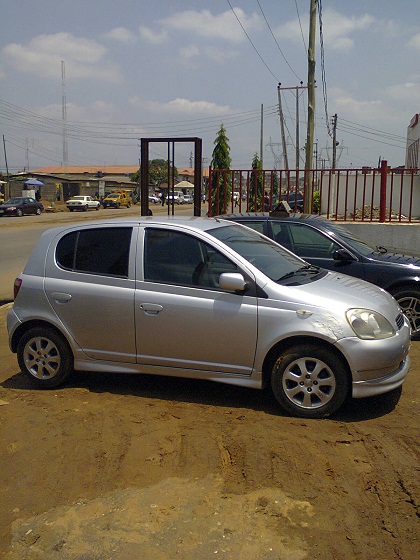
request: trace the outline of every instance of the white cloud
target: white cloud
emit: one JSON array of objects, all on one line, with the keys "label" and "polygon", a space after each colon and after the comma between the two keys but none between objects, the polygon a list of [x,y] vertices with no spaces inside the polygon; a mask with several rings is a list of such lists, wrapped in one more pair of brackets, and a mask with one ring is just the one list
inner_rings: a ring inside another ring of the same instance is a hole
[{"label": "white cloud", "polygon": [[156,45],[164,43],[168,39],[168,35],[166,30],[162,30],[162,31],[158,33],[149,28],[144,26],[140,26],[139,31],[142,38],[147,42]]},{"label": "white cloud", "polygon": [[179,52],[181,57],[185,59],[190,59],[199,56],[200,52],[197,46],[193,45],[189,45],[191,46],[182,47]]},{"label": "white cloud", "polygon": [[[69,122],[73,121],[86,122],[108,122],[111,116],[116,113],[116,107],[112,104],[101,100],[97,100],[85,105],[80,105],[68,102],[66,105],[67,117]],[[61,120],[62,112],[62,104],[51,104],[46,106],[36,109],[37,114],[50,118]]]},{"label": "white cloud", "polygon": [[239,52],[227,49],[223,49],[215,46],[208,46],[203,48],[203,51],[208,58],[217,62],[222,63],[237,57],[238,57]]},{"label": "white cloud", "polygon": [[227,49],[223,49],[215,46],[204,46],[199,48],[195,45],[189,45],[184,47],[180,48],[179,52],[181,59],[189,63],[196,59],[200,56],[203,56],[213,61],[218,63],[222,63],[238,56],[238,52]]},{"label": "white cloud", "polygon": [[396,100],[405,104],[410,104],[413,106],[413,110],[417,110],[419,102],[420,82],[410,82],[412,81],[401,84],[396,84],[386,88],[386,92],[388,93],[390,97]]},{"label": "white cloud", "polygon": [[166,103],[162,103],[155,101],[146,101],[136,96],[130,99],[130,103],[135,106],[138,106],[143,108],[147,107],[151,111],[155,111],[158,113],[168,113],[195,116],[199,116],[220,115],[231,111],[228,105],[223,106],[207,101],[193,101],[183,98],[177,98]]},{"label": "white cloud", "polygon": [[[339,50],[350,50],[354,45],[354,38],[351,36],[360,31],[365,31],[374,25],[377,21],[374,17],[367,14],[357,17],[353,16],[349,17],[340,14],[334,10],[328,9],[323,12],[323,30],[324,40],[330,49]],[[302,42],[302,34],[298,20],[293,20],[277,28],[275,32],[276,36],[281,40],[288,39],[298,42]],[[309,22],[309,18],[305,15],[301,20],[305,42],[308,35]]]},{"label": "white cloud", "polygon": [[[218,15],[214,15],[208,10],[196,11],[188,10],[183,12],[179,12],[167,18],[163,19],[160,23],[169,28],[185,33],[186,38],[195,35],[208,38],[217,39],[222,39],[229,42],[238,43],[245,41],[246,37],[234,13],[230,10],[224,12]],[[261,30],[262,26],[262,21],[260,17],[254,13],[248,17],[241,8],[234,7],[235,12],[246,32]]]},{"label": "white cloud", "polygon": [[132,32],[127,29],[123,27],[119,27],[113,29],[104,35],[105,38],[111,39],[126,44],[131,43],[136,41],[136,36]]},{"label": "white cloud", "polygon": [[111,82],[117,82],[121,81],[120,71],[116,65],[102,61],[107,51],[105,47],[93,40],[81,38],[68,33],[61,32],[53,35],[39,35],[25,45],[14,43],[9,44],[4,47],[2,53],[5,63],[22,72],[34,74],[44,77],[57,79],[61,72],[61,61],[65,61],[66,73],[74,78],[86,78],[99,79]]},{"label": "white cloud", "polygon": [[378,99],[372,100],[358,100],[344,93],[342,93],[335,96],[334,102],[334,106],[340,118],[340,115],[347,119],[359,122],[370,123],[377,122],[384,119],[385,109],[383,101]]},{"label": "white cloud", "polygon": [[420,32],[416,34],[408,41],[407,46],[410,47],[414,48],[420,51]]}]

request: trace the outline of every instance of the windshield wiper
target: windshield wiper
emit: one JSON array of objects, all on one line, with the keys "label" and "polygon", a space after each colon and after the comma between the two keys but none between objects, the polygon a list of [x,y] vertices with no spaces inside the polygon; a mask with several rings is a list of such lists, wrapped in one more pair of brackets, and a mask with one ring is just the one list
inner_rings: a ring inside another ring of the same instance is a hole
[{"label": "windshield wiper", "polygon": [[277,280],[277,282],[282,281],[297,275],[304,273],[314,274],[319,272],[319,267],[309,264],[303,266],[298,269],[285,274]]}]

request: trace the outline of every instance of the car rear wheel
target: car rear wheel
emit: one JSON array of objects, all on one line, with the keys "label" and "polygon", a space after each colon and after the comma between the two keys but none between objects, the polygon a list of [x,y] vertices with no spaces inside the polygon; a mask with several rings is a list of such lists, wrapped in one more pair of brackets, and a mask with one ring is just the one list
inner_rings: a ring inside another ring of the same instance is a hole
[{"label": "car rear wheel", "polygon": [[349,391],[349,381],[346,369],[341,359],[326,349],[313,344],[305,344],[292,347],[284,351],[275,362],[271,375],[271,384],[274,395],[281,406],[294,416],[305,418],[323,418],[338,410],[345,400]]},{"label": "car rear wheel", "polygon": [[64,338],[53,330],[48,328],[35,327],[27,331],[20,340],[17,347],[17,359],[22,372],[24,373],[31,379],[32,383],[40,388],[54,388],[64,383],[64,382],[73,371],[73,357],[70,349]]},{"label": "car rear wheel", "polygon": [[22,217],[23,216],[23,212],[22,209],[18,208],[16,212],[16,214],[18,217]]},{"label": "car rear wheel", "polygon": [[41,214],[41,210],[42,209],[38,208],[36,210],[36,215],[40,215]]},{"label": "car rear wheel", "polygon": [[85,211],[87,212],[89,207],[87,206],[89,205],[85,205],[84,210]]},{"label": "car rear wheel", "polygon": [[409,320],[411,328],[411,336],[412,340],[420,340],[420,290],[415,290],[417,289],[408,287],[396,291],[392,294],[398,303],[407,319]]}]

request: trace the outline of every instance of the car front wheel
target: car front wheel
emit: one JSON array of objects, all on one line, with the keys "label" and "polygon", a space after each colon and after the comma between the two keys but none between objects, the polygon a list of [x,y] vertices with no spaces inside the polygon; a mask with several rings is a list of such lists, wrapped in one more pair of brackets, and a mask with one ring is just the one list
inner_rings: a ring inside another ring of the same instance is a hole
[{"label": "car front wheel", "polygon": [[413,288],[406,287],[392,293],[393,297],[395,298],[404,314],[410,322],[411,330],[411,336],[412,340],[420,340],[420,290]]},{"label": "car front wheel", "polygon": [[64,338],[53,330],[48,328],[35,327],[27,331],[19,341],[17,349],[17,359],[22,372],[24,373],[31,379],[32,383],[40,388],[53,388],[62,384],[73,371],[73,357],[70,349]]},{"label": "car front wheel", "polygon": [[16,212],[16,214],[18,217],[22,217],[23,216],[23,212],[19,207]]},{"label": "car front wheel", "polygon": [[305,418],[323,418],[338,410],[344,402],[349,392],[350,385],[346,369],[341,359],[325,348],[321,348],[314,344],[295,345],[284,351],[275,362],[271,375],[271,385],[275,398],[284,409],[294,416]]}]

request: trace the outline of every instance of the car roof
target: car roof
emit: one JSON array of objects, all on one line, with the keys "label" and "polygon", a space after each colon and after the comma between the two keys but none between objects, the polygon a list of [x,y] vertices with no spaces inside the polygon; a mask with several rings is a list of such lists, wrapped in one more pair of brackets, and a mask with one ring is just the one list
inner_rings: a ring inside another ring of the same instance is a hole
[{"label": "car roof", "polygon": [[225,219],[233,221],[238,220],[244,221],[249,220],[256,220],[260,221],[271,220],[288,220],[296,222],[300,222],[303,221],[311,223],[315,223],[321,227],[332,223],[324,217],[317,214],[294,213],[288,214],[286,212],[272,213],[267,212],[259,213],[247,212],[249,213],[230,213],[230,214],[215,216],[220,219]]},{"label": "car roof", "polygon": [[45,231],[43,236],[48,235],[53,237],[64,232],[91,227],[113,226],[116,227],[120,226],[159,225],[165,226],[170,225],[178,225],[192,230],[201,231],[206,231],[221,227],[232,226],[231,222],[217,218],[199,217],[192,216],[188,217],[178,216],[159,217],[153,216],[140,216],[136,217],[116,218],[91,220],[87,222],[79,223],[73,223],[52,228]]}]

